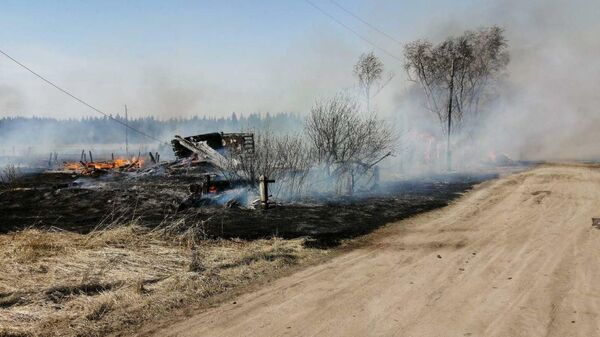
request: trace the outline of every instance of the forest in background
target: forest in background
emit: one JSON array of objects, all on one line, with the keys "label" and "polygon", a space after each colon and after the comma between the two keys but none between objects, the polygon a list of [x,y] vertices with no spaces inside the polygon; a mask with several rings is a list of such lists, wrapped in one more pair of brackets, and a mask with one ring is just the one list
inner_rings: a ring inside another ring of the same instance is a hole
[{"label": "forest in background", "polygon": [[[91,144],[108,144],[125,142],[125,127],[116,123],[108,117],[87,117],[80,119],[63,119],[32,117],[5,117],[0,119],[0,141],[4,147],[24,145],[33,146],[40,142],[56,145]],[[275,132],[301,130],[305,119],[298,114],[281,112],[283,113],[263,113],[239,114],[233,113],[227,117],[215,117],[197,116],[186,118],[157,119],[153,117],[129,118],[127,124],[148,134],[163,140],[168,141],[176,134],[183,136],[212,132],[238,132],[244,130],[253,130],[268,129]],[[153,142],[140,134],[129,129],[128,134],[129,142],[133,144]],[[125,117],[116,114],[115,119],[125,123]]]}]

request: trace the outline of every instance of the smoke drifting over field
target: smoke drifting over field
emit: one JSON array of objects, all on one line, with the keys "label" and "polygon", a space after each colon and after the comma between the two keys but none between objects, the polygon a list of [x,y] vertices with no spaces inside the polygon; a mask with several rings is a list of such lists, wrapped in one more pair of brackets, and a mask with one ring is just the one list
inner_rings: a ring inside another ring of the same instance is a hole
[{"label": "smoke drifting over field", "polygon": [[[431,12],[420,10],[410,20],[412,26],[394,24],[403,7],[395,2],[378,1],[361,7],[361,16],[405,42],[425,37],[436,43],[449,35],[457,35],[466,30],[496,24],[506,29],[511,60],[501,86],[499,99],[487,108],[488,119],[477,135],[464,136],[464,143],[472,143],[469,151],[478,157],[490,151],[505,153],[514,159],[597,159],[600,155],[595,134],[600,127],[600,79],[600,41],[596,35],[599,30],[600,3],[596,1],[527,1],[506,0],[458,5],[447,14],[438,8],[448,7],[437,2],[431,3]],[[307,113],[315,98],[353,87],[352,66],[360,54],[373,49],[315,11],[310,14],[316,25],[287,50],[262,57],[249,57],[242,62],[233,62],[231,54],[219,62],[209,57],[182,56],[186,53],[148,55],[145,61],[101,53],[93,57],[80,58],[55,46],[7,46],[15,57],[110,113],[122,113],[123,104],[127,103],[133,116],[151,115],[160,118],[200,115],[228,116],[232,113],[271,112]],[[92,113],[2,58],[0,65],[0,116],[49,116],[63,118],[77,117]],[[407,80],[401,63],[374,49],[394,78],[373,101],[379,115],[392,120],[399,133],[405,136],[415,131],[435,134],[440,127],[415,98],[416,92]],[[324,3],[327,9],[377,43],[401,57],[403,47],[381,37]],[[402,158],[407,146],[414,146],[405,142],[397,153]],[[2,139],[7,148],[12,140]]]},{"label": "smoke drifting over field", "polygon": [[500,14],[500,23],[506,27],[511,46],[511,63],[508,68],[507,83],[502,99],[495,108],[488,125],[489,138],[493,141],[498,139],[499,147],[505,147],[515,156],[527,159],[599,159],[600,151],[595,134],[600,127],[600,95],[600,82],[597,77],[600,73],[600,41],[596,34],[600,29],[600,23],[596,20],[600,13],[600,3],[596,1],[535,1],[531,2],[507,1],[489,8],[491,12]]},{"label": "smoke drifting over field", "polygon": [[[436,42],[452,34],[457,36],[466,30],[495,23],[505,29],[511,58],[499,92],[499,99],[486,109],[487,119],[474,141],[469,140],[475,152],[495,151],[506,154],[515,159],[533,160],[538,159],[598,159],[600,155],[596,133],[600,126],[600,95],[600,82],[597,77],[600,73],[600,41],[597,37],[600,25],[596,18],[600,15],[600,3],[592,1],[531,1],[525,2],[508,0],[467,7],[462,15],[429,23],[431,29],[418,35]],[[414,91],[409,90],[397,100],[400,112],[407,114],[401,119],[405,124],[415,120],[417,125],[430,125],[434,120],[422,119],[423,110],[414,98]]]}]

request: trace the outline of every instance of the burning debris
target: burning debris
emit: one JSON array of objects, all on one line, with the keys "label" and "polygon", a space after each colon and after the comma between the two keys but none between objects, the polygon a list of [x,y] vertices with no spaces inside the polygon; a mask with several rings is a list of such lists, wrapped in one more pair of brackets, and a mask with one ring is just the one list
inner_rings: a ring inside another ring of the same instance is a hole
[{"label": "burning debris", "polygon": [[144,161],[140,158],[135,158],[135,156],[132,160],[124,159],[117,159],[109,161],[92,161],[86,162],[82,161],[78,162],[64,162],[64,170],[72,171],[78,174],[91,176],[105,174],[111,172],[133,172],[143,168]]},{"label": "burning debris", "polygon": [[[277,204],[269,193],[272,189],[276,198],[283,189],[285,194],[299,194],[310,174],[312,180],[319,179],[327,181],[316,188],[328,187],[333,184],[332,180],[339,180],[335,189],[337,194],[351,195],[359,178],[366,175],[370,176],[360,184],[376,185],[378,180],[378,162],[390,155],[390,152],[366,161],[350,158],[329,163],[327,176],[323,177],[323,168],[317,164],[311,156],[311,151],[302,140],[288,137],[280,137],[270,134],[259,135],[257,149],[254,133],[229,133],[215,132],[185,137],[175,135],[171,142],[176,159],[169,161],[160,161],[158,153],[149,153],[149,163],[146,167],[139,156],[130,160],[120,159],[108,161],[94,161],[90,151],[89,158],[84,150],[80,161],[65,163],[64,169],[88,176],[96,176],[110,172],[132,172],[131,178],[146,176],[178,176],[190,178],[189,193],[177,208],[181,211],[188,208],[211,205],[230,206],[260,206],[265,209]],[[268,183],[278,183],[270,188]]]},{"label": "burning debris", "polygon": [[[224,153],[231,151],[248,154],[254,153],[254,133],[219,133],[215,132],[187,137],[175,136],[171,143],[176,159],[171,161],[160,162],[160,153],[148,153],[150,166],[145,167],[145,162],[140,155],[131,159],[119,158],[115,159],[113,154],[111,160],[95,161],[91,152],[82,151],[80,161],[63,162],[63,170],[83,175],[95,175],[112,172],[138,172],[147,174],[183,174],[200,173],[203,177],[226,169],[230,166]],[[49,167],[55,166],[57,159],[57,154],[50,154]]]},{"label": "burning debris", "polygon": [[[255,150],[254,133],[219,133],[218,132],[185,137],[176,135],[171,143],[177,160],[162,165],[168,173],[202,174],[199,182],[191,184],[189,188],[190,194],[179,206],[179,210],[194,207],[215,204],[230,207],[249,204],[247,187],[250,183],[237,179],[232,179],[232,175],[226,173],[235,169],[238,165],[235,159],[231,158],[230,154],[235,153],[250,156],[254,155]],[[237,189],[236,194],[231,190]]]},{"label": "burning debris", "polygon": [[[150,161],[153,165],[144,169],[142,173],[146,175],[162,174],[173,175],[200,175],[203,179],[208,175],[217,176],[221,176],[224,171],[230,170],[235,163],[231,163],[232,159],[229,159],[227,154],[233,151],[247,155],[254,154],[254,133],[223,133],[216,132],[186,137],[182,137],[177,135],[171,141],[172,148],[176,159],[171,161],[160,162],[160,157],[158,153],[154,154],[150,153]],[[217,177],[212,181],[218,181],[222,177]]]},{"label": "burning debris", "polygon": [[[97,177],[110,173],[135,173],[127,176],[132,179],[136,179],[146,176],[178,176],[190,181],[189,194],[178,207],[179,210],[200,206],[209,205],[239,206],[251,204],[248,196],[252,194],[248,189],[254,184],[238,177],[233,173],[239,165],[238,160],[232,158],[231,153],[244,156],[254,156],[254,133],[219,133],[215,132],[187,137],[175,136],[172,141],[172,146],[176,159],[168,161],[160,161],[160,154],[149,152],[147,163],[143,160],[141,154],[130,159],[122,158],[115,158],[111,155],[112,160],[94,160],[92,152],[83,150],[79,161],[67,161],[56,171],[57,154],[51,154],[48,164],[52,172],[66,172],[89,177]],[[223,193],[237,189],[239,193]]]},{"label": "burning debris", "polygon": [[512,160],[506,155],[502,153],[497,153],[494,151],[490,151],[490,152],[487,159],[487,163],[496,166],[508,166],[513,165],[515,164],[513,160]]}]

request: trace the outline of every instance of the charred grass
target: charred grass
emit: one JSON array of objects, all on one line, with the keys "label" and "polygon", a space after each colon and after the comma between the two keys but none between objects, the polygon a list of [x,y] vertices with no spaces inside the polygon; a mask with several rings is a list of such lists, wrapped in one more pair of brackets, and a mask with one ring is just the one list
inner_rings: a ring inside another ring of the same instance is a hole
[{"label": "charred grass", "polygon": [[201,306],[222,295],[289,269],[322,258],[329,251],[306,247],[304,238],[286,240],[277,238],[248,241],[235,239],[199,239],[194,230],[179,231],[176,225],[164,226],[151,230],[134,224],[102,229],[86,234],[63,231],[51,231],[32,228],[0,235],[0,313],[0,336],[100,336],[132,332],[150,320],[160,319],[176,309]]}]

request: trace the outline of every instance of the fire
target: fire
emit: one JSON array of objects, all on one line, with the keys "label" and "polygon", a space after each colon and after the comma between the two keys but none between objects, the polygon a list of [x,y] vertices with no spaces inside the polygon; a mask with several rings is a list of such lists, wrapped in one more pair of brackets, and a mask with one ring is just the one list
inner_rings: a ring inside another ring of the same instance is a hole
[{"label": "fire", "polygon": [[105,161],[83,162],[64,162],[64,169],[79,172],[83,174],[87,174],[91,173],[95,171],[107,171],[111,170],[124,171],[136,170],[143,167],[144,161],[140,158],[135,158],[135,157],[130,160],[129,159],[119,158],[112,161]]},{"label": "fire", "polygon": [[421,132],[415,130],[408,132],[407,137],[412,144],[415,148],[419,149],[419,152],[422,152],[422,162],[429,164],[434,160],[439,160],[442,149],[440,146],[442,144],[438,142],[437,138],[433,135],[427,132]]},{"label": "fire", "polygon": [[514,162],[505,154],[496,152],[495,150],[490,150],[487,157],[487,162],[498,166],[512,165]]}]

